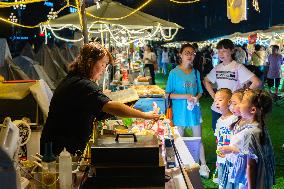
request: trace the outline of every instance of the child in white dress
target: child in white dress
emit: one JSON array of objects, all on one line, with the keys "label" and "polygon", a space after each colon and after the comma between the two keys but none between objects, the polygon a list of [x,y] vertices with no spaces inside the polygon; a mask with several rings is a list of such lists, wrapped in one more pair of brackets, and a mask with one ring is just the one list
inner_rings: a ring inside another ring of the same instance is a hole
[{"label": "child in white dress", "polygon": [[238,105],[239,111],[242,118],[238,121],[234,127],[230,145],[221,147],[219,149],[222,154],[226,155],[226,163],[224,173],[223,172],[221,183],[224,188],[243,189],[271,189],[275,181],[274,153],[272,147],[270,137],[265,126],[264,118],[267,113],[271,111],[272,107],[272,100],[270,96],[267,92],[259,90],[253,91],[249,90],[244,93],[241,103]]}]

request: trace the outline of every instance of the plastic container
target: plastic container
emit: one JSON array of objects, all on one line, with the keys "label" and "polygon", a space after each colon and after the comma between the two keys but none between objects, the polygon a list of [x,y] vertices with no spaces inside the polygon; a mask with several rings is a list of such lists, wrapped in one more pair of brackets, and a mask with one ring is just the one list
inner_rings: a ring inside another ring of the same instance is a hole
[{"label": "plastic container", "polygon": [[188,149],[192,156],[195,162],[198,163],[199,161],[200,148],[201,138],[199,137],[182,137],[183,140]]},{"label": "plastic container", "polygon": [[166,164],[167,169],[173,168],[176,167],[175,155],[174,151],[171,141],[172,140],[174,139],[165,139],[165,152],[166,150],[165,154]]},{"label": "plastic container", "polygon": [[153,110],[153,106],[152,105],[154,101],[160,109],[160,114],[165,114],[165,110],[166,104],[164,103],[166,103],[164,98],[141,98],[135,103],[134,108],[138,109],[144,112],[148,112]]},{"label": "plastic container", "polygon": [[60,153],[59,160],[59,177],[60,189],[71,189],[72,187],[72,159],[70,154],[64,147],[64,150]]},{"label": "plastic container", "polygon": [[11,159],[13,159],[18,147],[19,135],[19,128],[12,122],[10,117],[6,117],[3,123],[4,127],[1,129],[0,136],[0,147],[2,147],[4,149]]}]

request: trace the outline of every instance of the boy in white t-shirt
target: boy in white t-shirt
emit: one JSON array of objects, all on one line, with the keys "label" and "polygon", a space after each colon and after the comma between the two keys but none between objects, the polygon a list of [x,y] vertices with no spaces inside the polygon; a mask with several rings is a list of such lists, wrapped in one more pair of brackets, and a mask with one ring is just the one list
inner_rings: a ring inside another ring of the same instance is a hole
[{"label": "boy in white t-shirt", "polygon": [[[230,104],[230,100],[232,96],[232,93],[230,89],[226,88],[221,88],[216,92],[215,97],[215,101],[216,108],[220,111],[222,115],[217,121],[216,127],[214,135],[216,136],[217,144],[217,153],[219,147],[229,145],[230,143],[231,133],[230,126],[239,119],[238,118],[238,117],[234,115],[233,114],[230,110],[229,108]],[[223,173],[223,167],[224,169],[226,159],[221,155],[223,154],[218,154],[217,159],[218,179],[219,181]]]},{"label": "boy in white t-shirt", "polygon": [[[217,45],[219,59],[222,62],[212,69],[209,74],[205,77],[204,81],[204,85],[211,97],[214,99],[215,93],[213,89],[213,84],[217,84],[217,90],[221,88],[228,88],[233,92],[241,88],[245,83],[251,82],[250,89],[255,89],[261,86],[261,81],[250,71],[242,64],[238,63],[233,60],[234,46],[233,42],[228,39],[224,39],[219,41]],[[221,116],[220,112],[213,104],[211,108],[212,110],[212,126],[214,132],[216,125],[217,119]]]}]

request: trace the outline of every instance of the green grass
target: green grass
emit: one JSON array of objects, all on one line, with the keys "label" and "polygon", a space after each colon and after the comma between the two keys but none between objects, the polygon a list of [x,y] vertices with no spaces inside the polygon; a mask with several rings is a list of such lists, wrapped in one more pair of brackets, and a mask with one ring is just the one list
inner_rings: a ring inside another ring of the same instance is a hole
[{"label": "green grass", "polygon": [[[268,117],[266,124],[268,128],[271,137],[274,150],[275,154],[276,164],[276,184],[272,189],[284,189],[284,148],[281,147],[284,143],[284,125],[283,127],[284,119],[284,105],[281,106],[283,107],[275,106],[274,105],[272,113]],[[200,102],[201,104],[203,121],[202,128],[202,138],[205,149],[206,158],[208,166],[212,173],[215,169],[216,155],[215,151],[216,147],[215,138],[213,134],[213,131],[211,127],[211,111],[210,109],[212,101],[211,97],[202,97]],[[167,76],[166,77],[161,74],[156,74],[156,84],[165,89]],[[212,182],[212,179],[202,179],[203,184],[205,188],[209,189],[218,188],[218,186]],[[189,131],[185,132],[189,135],[192,133]]]}]

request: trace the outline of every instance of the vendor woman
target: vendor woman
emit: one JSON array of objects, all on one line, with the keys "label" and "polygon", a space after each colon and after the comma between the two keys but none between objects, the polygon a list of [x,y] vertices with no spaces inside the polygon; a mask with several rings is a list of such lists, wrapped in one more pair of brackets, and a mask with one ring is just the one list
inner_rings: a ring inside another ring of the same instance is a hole
[{"label": "vendor woman", "polygon": [[146,113],[136,110],[118,102],[111,101],[100,89],[96,83],[103,75],[107,64],[112,61],[112,57],[108,50],[99,44],[97,43],[90,43],[83,46],[76,60],[70,65],[69,74],[61,82],[56,89],[50,104],[48,116],[41,135],[41,147],[42,151],[45,143],[52,142],[53,153],[58,156],[64,147],[73,155],[78,150],[83,152],[92,132],[93,124],[94,120],[100,120],[105,118],[107,114],[123,117],[132,117],[148,119],[158,119],[159,115],[152,113]]}]

